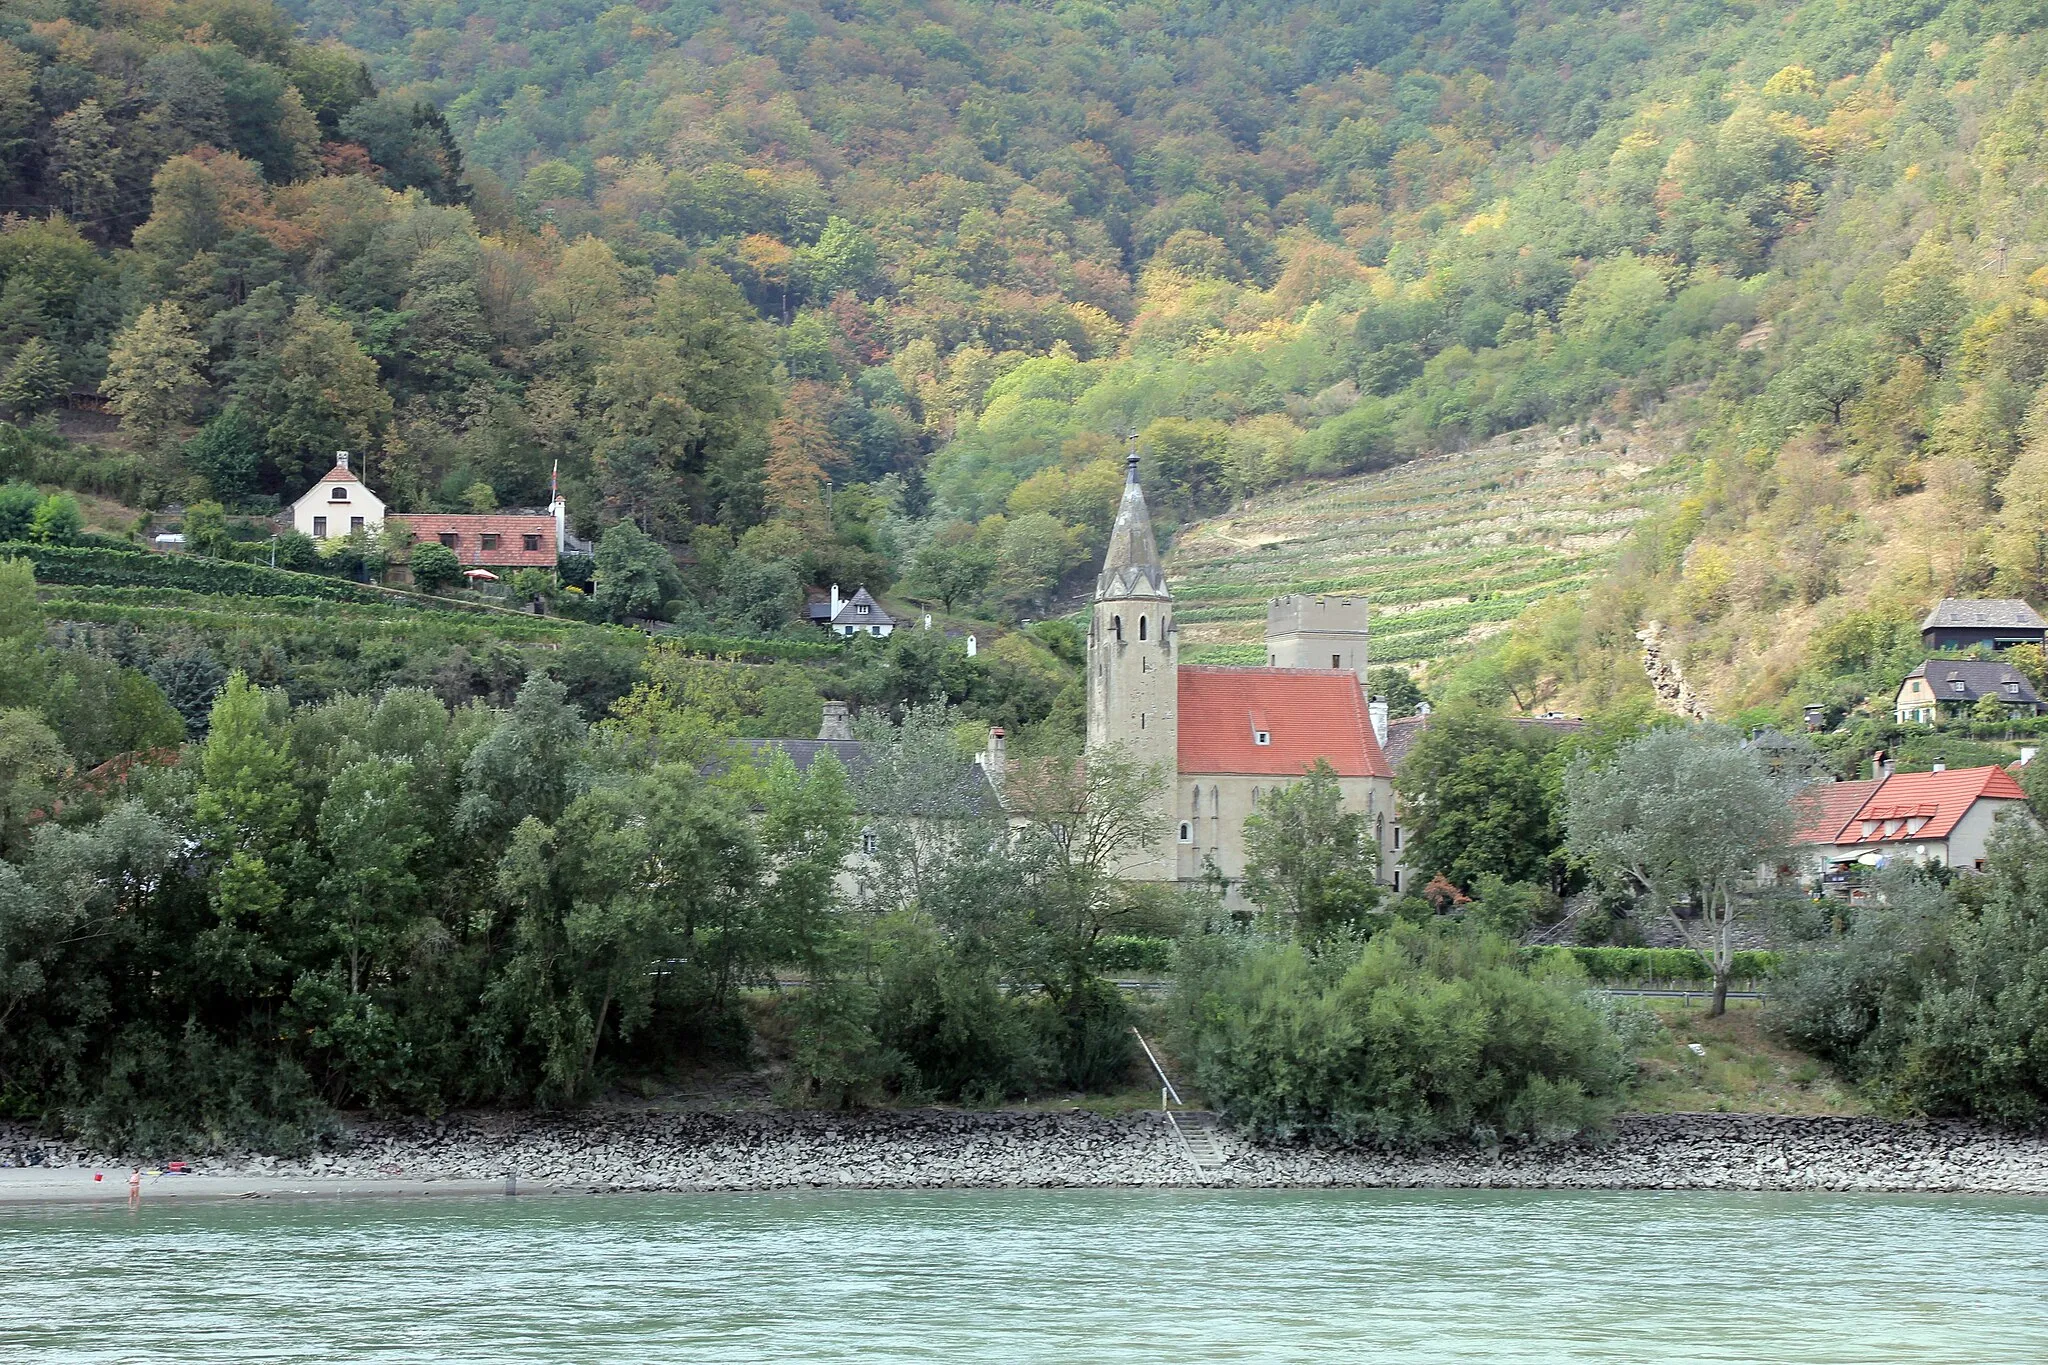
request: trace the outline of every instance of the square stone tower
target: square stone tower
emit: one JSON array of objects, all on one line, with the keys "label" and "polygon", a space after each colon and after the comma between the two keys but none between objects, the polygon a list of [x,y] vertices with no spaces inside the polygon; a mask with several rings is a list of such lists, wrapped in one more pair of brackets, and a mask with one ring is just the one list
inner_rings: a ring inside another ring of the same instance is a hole
[{"label": "square stone tower", "polygon": [[1343,596],[1291,594],[1269,600],[1265,638],[1269,667],[1347,670],[1356,674],[1362,684],[1368,671],[1368,603],[1362,596]]}]

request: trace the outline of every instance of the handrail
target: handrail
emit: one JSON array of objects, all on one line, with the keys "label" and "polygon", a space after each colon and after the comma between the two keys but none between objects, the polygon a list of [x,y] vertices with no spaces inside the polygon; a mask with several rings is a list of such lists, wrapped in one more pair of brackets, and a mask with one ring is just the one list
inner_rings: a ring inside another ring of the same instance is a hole
[{"label": "handrail", "polygon": [[1185,1101],[1181,1098],[1156,1055],[1137,1028],[1132,1027],[1131,1031],[1138,1041],[1162,1082],[1162,1112],[1168,1109],[1167,1101],[1169,1096],[1174,1104],[1185,1107]]}]

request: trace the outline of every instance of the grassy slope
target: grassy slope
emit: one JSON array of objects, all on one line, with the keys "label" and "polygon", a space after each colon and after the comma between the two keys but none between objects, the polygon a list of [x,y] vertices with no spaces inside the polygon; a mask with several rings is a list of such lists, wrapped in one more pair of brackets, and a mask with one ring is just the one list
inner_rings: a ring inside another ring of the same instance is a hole
[{"label": "grassy slope", "polygon": [[[1855,1115],[1869,1110],[1851,1088],[1821,1063],[1770,1038],[1760,1027],[1760,1009],[1754,1001],[1732,1001],[1727,1014],[1718,1019],[1706,1018],[1700,1001],[1655,1000],[1648,1002],[1664,1028],[1638,1059],[1638,1081],[1627,1107],[1638,1112],[1733,1112],[1815,1115]],[[1704,1057],[1691,1051],[1692,1042],[1704,1047]]]},{"label": "grassy slope", "polygon": [[1468,452],[1427,458],[1382,473],[1275,490],[1223,516],[1189,526],[1176,540],[1169,562],[1187,662],[1258,662],[1267,599],[1288,592],[1359,592],[1372,600],[1373,661],[1411,664],[1444,657],[1512,620],[1534,601],[1585,586],[1600,574],[1631,528],[1675,491],[1681,476],[1665,465],[1674,444],[1659,431],[1597,431],[1597,439],[1583,445],[1579,429],[1521,432]]}]

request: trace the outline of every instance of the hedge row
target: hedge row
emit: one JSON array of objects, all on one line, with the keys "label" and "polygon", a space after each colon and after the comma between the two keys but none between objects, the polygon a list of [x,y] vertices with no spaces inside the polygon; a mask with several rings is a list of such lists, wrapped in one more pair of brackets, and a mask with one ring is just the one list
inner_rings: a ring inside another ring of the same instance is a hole
[{"label": "hedge row", "polygon": [[214,595],[261,597],[310,597],[336,601],[424,610],[503,613],[503,609],[404,592],[337,578],[186,554],[160,554],[140,550],[87,546],[13,542],[0,544],[0,558],[23,558],[32,562],[38,583],[88,587],[152,587],[181,589]]},{"label": "hedge row", "polygon": [[[1545,947],[1526,950],[1532,963],[1563,954],[1577,961],[1592,982],[1632,982],[1711,983],[1713,975],[1704,956],[1691,949],[1600,947]],[[1778,969],[1779,954],[1766,951],[1742,951],[1735,954],[1732,974],[1735,979],[1753,981],[1768,977]]]},{"label": "hedge row", "polygon": [[1098,970],[1112,971],[1163,972],[1169,970],[1174,940],[1162,937],[1127,936],[1106,936],[1096,941],[1095,959]]},{"label": "hedge row", "polygon": [[655,639],[676,644],[688,653],[707,657],[801,661],[836,657],[844,651],[841,645],[819,641],[775,640],[658,630],[652,633]]}]

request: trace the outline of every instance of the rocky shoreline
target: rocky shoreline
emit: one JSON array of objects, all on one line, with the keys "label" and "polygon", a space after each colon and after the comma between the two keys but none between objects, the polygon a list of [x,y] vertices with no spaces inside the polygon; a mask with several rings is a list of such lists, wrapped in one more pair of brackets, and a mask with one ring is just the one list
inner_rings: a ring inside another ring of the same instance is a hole
[{"label": "rocky shoreline", "polygon": [[[1199,1169],[1161,1115],[921,1110],[857,1113],[632,1111],[556,1116],[499,1113],[352,1126],[345,1149],[294,1161],[253,1155],[195,1158],[188,1165],[211,1191],[237,1179],[259,1185],[348,1183],[350,1189],[500,1188],[510,1175],[521,1191],[727,1191],[817,1188],[856,1189],[1137,1187],[1287,1188],[1292,1187],[1683,1189],[2048,1193],[2048,1139],[2001,1134],[1964,1124],[1751,1115],[1625,1115],[1599,1140],[1535,1149],[1448,1149],[1413,1155],[1265,1146],[1219,1131],[1220,1163]],[[0,1125],[0,1168],[39,1173],[40,1190],[66,1172],[126,1170],[123,1159],[38,1137],[20,1125]],[[89,1191],[100,1197],[118,1193],[110,1180]]]}]

